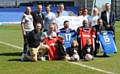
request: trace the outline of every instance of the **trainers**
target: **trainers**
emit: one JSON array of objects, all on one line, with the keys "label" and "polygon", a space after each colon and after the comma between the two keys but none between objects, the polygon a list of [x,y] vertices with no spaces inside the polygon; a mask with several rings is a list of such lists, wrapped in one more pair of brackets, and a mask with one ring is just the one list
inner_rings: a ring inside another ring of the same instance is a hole
[{"label": "trainers", "polygon": [[20,60],[23,61],[24,61],[25,55],[24,53],[23,53]]},{"label": "trainers", "polygon": [[41,61],[46,61],[45,57],[41,57]]},{"label": "trainers", "polygon": [[68,54],[67,56],[66,54],[65,59],[67,60],[71,60],[71,59]]}]

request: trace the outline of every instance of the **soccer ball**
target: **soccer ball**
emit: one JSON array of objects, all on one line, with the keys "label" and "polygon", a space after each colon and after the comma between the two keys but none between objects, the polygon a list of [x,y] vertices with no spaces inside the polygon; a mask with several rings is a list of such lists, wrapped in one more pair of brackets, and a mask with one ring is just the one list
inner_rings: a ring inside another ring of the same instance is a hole
[{"label": "soccer ball", "polygon": [[93,60],[93,56],[90,54],[86,54],[85,56],[85,60],[90,61],[88,60]]},{"label": "soccer ball", "polygon": [[78,54],[74,54],[71,58],[72,59],[75,61],[79,61],[80,58]]},{"label": "soccer ball", "polygon": [[72,61],[79,61],[80,58],[77,52],[77,50],[74,50],[74,53],[72,57],[71,58]]}]

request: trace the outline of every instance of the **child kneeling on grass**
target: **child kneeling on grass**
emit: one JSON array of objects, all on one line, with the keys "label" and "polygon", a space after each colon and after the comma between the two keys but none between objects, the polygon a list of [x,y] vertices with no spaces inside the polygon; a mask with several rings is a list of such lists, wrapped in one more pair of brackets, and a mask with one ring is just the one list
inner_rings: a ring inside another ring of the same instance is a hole
[{"label": "child kneeling on grass", "polygon": [[70,61],[79,61],[80,58],[78,52],[79,48],[78,47],[78,42],[75,40],[74,40],[71,45],[71,47],[66,50],[67,52],[67,54],[66,59]]}]

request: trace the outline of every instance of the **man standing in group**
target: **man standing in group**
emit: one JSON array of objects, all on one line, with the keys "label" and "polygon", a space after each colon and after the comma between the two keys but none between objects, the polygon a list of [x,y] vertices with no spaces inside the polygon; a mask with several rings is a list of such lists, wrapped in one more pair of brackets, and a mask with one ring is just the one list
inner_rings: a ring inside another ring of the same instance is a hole
[{"label": "man standing in group", "polygon": [[42,12],[42,5],[40,3],[37,7],[37,11],[35,11],[32,13],[33,19],[33,23],[35,28],[35,24],[39,22],[40,23],[43,25],[44,21],[43,23],[44,19],[44,16]]},{"label": "man standing in group", "polygon": [[60,16],[69,16],[69,13],[68,12],[64,10],[64,5],[65,4],[61,3],[58,8],[59,13],[60,11]]},{"label": "man standing in group", "polygon": [[24,46],[22,56],[21,60],[24,60],[22,58],[24,58],[24,57],[27,53],[29,49],[29,45],[27,39],[28,34],[34,29],[33,22],[33,18],[31,14],[31,10],[32,11],[30,6],[27,6],[25,11],[22,17],[21,23],[21,27],[23,35],[24,41]]},{"label": "man standing in group", "polygon": [[54,21],[56,17],[54,13],[52,11],[51,13],[50,5],[46,5],[46,12],[44,14],[45,18],[44,21],[45,19],[44,26],[44,27],[47,31],[49,29],[49,25],[53,22],[53,19]]},{"label": "man standing in group", "polygon": [[115,20],[115,16],[113,12],[111,10],[111,5],[108,3],[106,3],[105,6],[106,10],[101,13],[101,18],[103,21],[105,25],[106,30],[109,31],[113,31],[115,35],[115,26],[114,28]]},{"label": "man standing in group", "polygon": [[90,16],[90,20],[88,21],[92,24],[90,25],[93,26],[97,25],[97,21],[99,18],[99,11],[97,7],[93,8],[92,12],[93,10],[93,15]]},{"label": "man standing in group", "polygon": [[90,15],[88,13],[88,9],[87,8],[83,8],[82,11],[82,12],[81,16],[79,16],[81,19],[80,25],[83,26],[83,21],[85,20],[89,22],[90,20]]}]

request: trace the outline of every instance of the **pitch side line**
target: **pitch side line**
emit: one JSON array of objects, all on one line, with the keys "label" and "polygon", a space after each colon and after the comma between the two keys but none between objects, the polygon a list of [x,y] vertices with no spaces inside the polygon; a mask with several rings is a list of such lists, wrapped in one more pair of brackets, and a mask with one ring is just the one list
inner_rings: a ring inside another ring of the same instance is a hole
[{"label": "pitch side line", "polygon": [[1,41],[0,42],[0,43],[11,47],[19,49],[21,49],[23,48],[12,44]]},{"label": "pitch side line", "polygon": [[[94,70],[108,74],[115,74],[115,73],[107,71],[97,68],[90,66],[82,64],[75,62],[68,62],[68,63],[80,66],[86,68]],[[1,41],[0,40],[0,44],[3,44],[14,48],[21,49],[23,48],[12,44]]]},{"label": "pitch side line", "polygon": [[90,66],[79,63],[75,62],[67,62],[69,63],[80,66],[86,68],[98,71],[103,73],[110,74],[115,74],[115,73],[103,70],[104,69],[101,69]]}]

